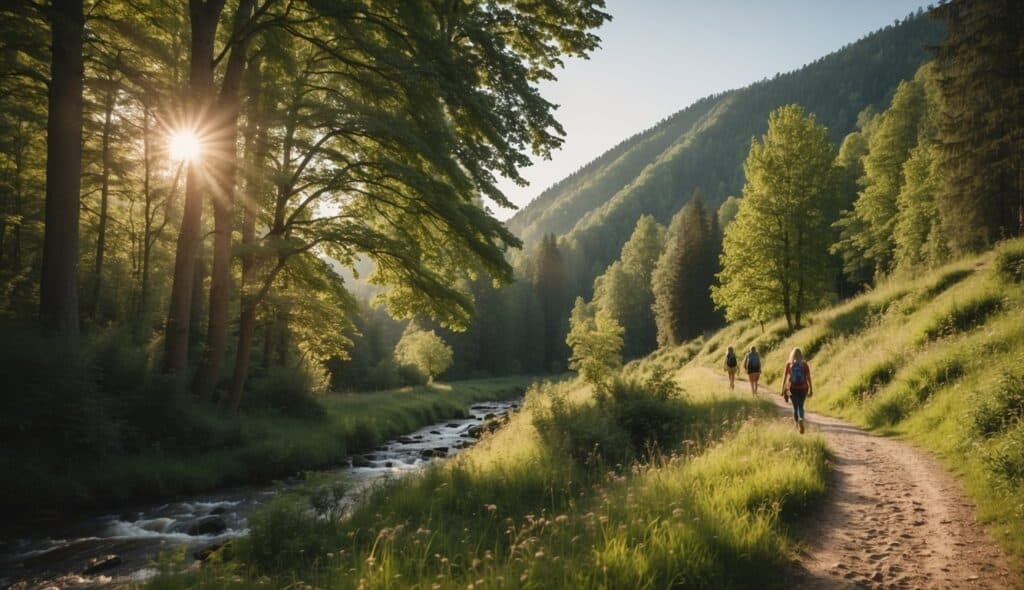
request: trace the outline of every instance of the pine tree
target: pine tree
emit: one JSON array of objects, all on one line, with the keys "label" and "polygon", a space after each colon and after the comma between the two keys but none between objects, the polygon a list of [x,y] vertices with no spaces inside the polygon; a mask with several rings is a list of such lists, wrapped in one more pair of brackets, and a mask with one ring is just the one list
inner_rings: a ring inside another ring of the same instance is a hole
[{"label": "pine tree", "polygon": [[[924,111],[924,93],[922,85],[917,79],[900,83],[890,105],[879,117],[876,126],[867,138],[867,152],[862,158],[864,174],[859,182],[863,187],[848,214],[857,220],[844,222],[841,240],[855,250],[856,254],[846,253],[847,259],[862,260],[869,264],[874,275],[883,275],[892,270],[896,236],[897,198],[904,185],[903,165],[918,140],[918,126]],[[848,146],[855,151],[857,146]]]},{"label": "pine tree", "polygon": [[625,329],[623,355],[628,359],[640,357],[653,350],[657,344],[657,332],[652,306],[654,301],[652,284],[655,266],[663,248],[664,228],[648,215],[643,215],[638,220],[632,235],[623,247],[620,258],[595,280],[593,302],[601,309],[607,310]]},{"label": "pine tree", "polygon": [[70,341],[76,340],[79,330],[78,288],[79,222],[82,146],[84,65],[83,52],[84,17],[82,0],[60,0],[49,9],[52,36],[47,131],[45,226],[40,285],[40,318],[45,331],[59,334]]},{"label": "pine tree", "polygon": [[543,345],[545,370],[556,372],[564,369],[567,352],[564,342],[566,330],[565,271],[562,257],[558,247],[557,238],[552,234],[548,234],[543,239],[537,251],[535,271],[533,282],[541,307],[544,327]]},{"label": "pine tree", "polygon": [[713,232],[717,232],[717,220],[712,221],[705,209],[699,189],[694,191],[691,201],[674,216],[666,233],[664,250],[657,263],[653,277],[654,311],[659,346],[675,345],[694,337],[718,323],[709,291],[713,283],[717,269],[717,240]]},{"label": "pine tree", "polygon": [[948,25],[948,35],[938,49],[935,63],[941,96],[941,115],[938,122],[938,157],[943,176],[937,205],[949,239],[956,252],[977,249],[1006,236],[1020,234],[1024,225],[1024,34],[1024,4],[1016,0],[953,0],[936,8],[934,14]]},{"label": "pine tree", "polygon": [[830,295],[833,276],[830,257],[827,251],[830,239],[829,227],[833,221],[826,213],[835,209],[837,170],[834,164],[834,152],[824,127],[817,125],[813,115],[806,115],[800,105],[787,105],[770,114],[768,131],[760,141],[754,139],[744,167],[746,179],[737,217],[724,234],[720,285],[711,288],[715,303],[725,310],[729,319],[751,318],[761,322],[783,314],[790,328],[800,328],[805,312],[822,303]]}]

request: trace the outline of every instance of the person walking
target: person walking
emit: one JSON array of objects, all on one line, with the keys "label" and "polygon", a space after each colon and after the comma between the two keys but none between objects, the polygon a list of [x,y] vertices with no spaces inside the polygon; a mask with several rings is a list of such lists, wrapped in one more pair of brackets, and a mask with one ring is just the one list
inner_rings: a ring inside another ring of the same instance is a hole
[{"label": "person walking", "polygon": [[804,433],[804,406],[805,400],[813,395],[813,389],[809,364],[805,360],[800,348],[796,347],[792,350],[785,368],[783,384],[783,398],[792,402],[794,418],[801,434]]},{"label": "person walking", "polygon": [[725,369],[729,377],[729,384],[730,390],[734,390],[735,377],[738,367],[738,359],[732,346],[728,346],[725,361]]},{"label": "person walking", "polygon": [[755,346],[751,346],[744,359],[743,366],[747,374],[752,393],[756,396],[758,392],[759,384],[758,384],[761,371],[761,362]]}]

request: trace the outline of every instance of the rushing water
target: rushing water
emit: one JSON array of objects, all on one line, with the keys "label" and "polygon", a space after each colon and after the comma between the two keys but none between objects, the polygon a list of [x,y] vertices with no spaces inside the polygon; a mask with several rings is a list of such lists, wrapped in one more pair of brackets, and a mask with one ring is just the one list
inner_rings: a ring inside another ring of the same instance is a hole
[{"label": "rushing water", "polygon": [[[185,546],[187,555],[195,556],[205,550],[247,533],[247,519],[254,509],[270,497],[301,482],[286,481],[260,487],[252,486],[233,488],[146,506],[137,506],[35,530],[32,535],[14,540],[0,540],[0,587],[33,588],[69,587],[80,588],[147,578],[155,573],[154,561],[160,553]],[[325,472],[345,485],[347,501],[351,502],[358,494],[384,479],[417,471],[432,461],[449,457],[475,442],[473,431],[487,420],[507,413],[518,407],[518,401],[475,404],[470,409],[470,417],[437,423],[383,444],[373,451],[351,457],[348,464]],[[84,574],[90,562],[109,555],[117,559],[96,573]]]}]

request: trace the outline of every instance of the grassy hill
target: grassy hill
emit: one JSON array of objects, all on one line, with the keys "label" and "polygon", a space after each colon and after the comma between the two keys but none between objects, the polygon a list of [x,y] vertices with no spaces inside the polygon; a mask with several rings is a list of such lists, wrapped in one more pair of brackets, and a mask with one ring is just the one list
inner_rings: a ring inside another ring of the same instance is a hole
[{"label": "grassy hill", "polygon": [[855,127],[858,114],[867,107],[884,108],[899,81],[911,78],[918,67],[928,59],[927,46],[937,43],[944,35],[941,25],[920,15],[876,32],[794,72],[779,74],[746,87],[706,97],[645,131],[626,140],[550,188],[508,221],[509,227],[525,241],[524,253],[529,253],[544,234],[551,233],[564,238],[579,274],[579,284],[588,290],[591,281],[616,257],[641,214],[652,214],[663,224],[688,201],[694,189],[700,187],[708,204],[715,207],[730,195],[739,195],[743,181],[742,163],[749,149],[751,138],[764,133],[770,111],[784,104],[800,103],[830,130],[830,138],[837,146]]},{"label": "grassy hill", "polygon": [[897,436],[936,453],[949,469],[962,477],[967,491],[979,505],[979,517],[1014,556],[1024,558],[1024,240],[1014,240],[983,255],[928,272],[915,279],[896,278],[863,295],[813,315],[803,329],[789,334],[782,320],[762,327],[749,323],[737,323],[701,341],[655,354],[646,362],[672,368],[686,362],[718,368],[728,344],[740,350],[755,344],[764,354],[765,380],[777,393],[788,352],[797,345],[809,356],[816,394],[808,403],[810,410],[837,415],[881,434]]}]

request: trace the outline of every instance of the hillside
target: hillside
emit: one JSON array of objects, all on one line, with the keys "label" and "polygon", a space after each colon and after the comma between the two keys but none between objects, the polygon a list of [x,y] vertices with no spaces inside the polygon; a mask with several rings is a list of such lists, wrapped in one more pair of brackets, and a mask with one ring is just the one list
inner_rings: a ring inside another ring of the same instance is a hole
[{"label": "hillside", "polygon": [[837,144],[855,127],[858,114],[867,107],[883,109],[898,82],[911,77],[928,56],[925,47],[937,43],[943,35],[942,25],[919,15],[871,34],[796,71],[775,76],[744,88],[704,98],[646,131],[628,139],[547,190],[507,222],[510,228],[523,239],[528,253],[545,233],[555,233],[571,248],[570,259],[581,263],[577,280],[583,290],[616,257],[640,215],[648,212],[664,223],[687,201],[695,188],[700,187],[708,204],[716,207],[729,195],[739,194],[743,180],[742,165],[752,138],[765,132],[769,112],[783,104],[800,103],[830,130],[830,138]]},{"label": "hillside", "polygon": [[892,280],[861,296],[815,314],[803,329],[789,334],[782,320],[761,328],[750,322],[735,323],[703,340],[672,349],[662,349],[641,362],[631,364],[627,371],[649,371],[651,365],[675,372],[682,365],[718,370],[728,344],[741,351],[757,345],[766,364],[761,384],[776,394],[779,390],[780,374],[790,350],[797,345],[805,351],[812,369],[815,394],[808,402],[808,410],[838,416],[878,433],[903,438],[935,453],[948,469],[961,477],[967,492],[978,506],[978,518],[1013,556],[1024,557],[1024,324],[1024,240],[1015,240],[979,257],[960,261],[912,280]]},{"label": "hillside", "polygon": [[[242,584],[307,582],[322,587],[428,585],[486,588],[509,586],[593,588],[686,587],[950,587],[1019,588],[1019,567],[1006,558],[1023,556],[1024,412],[1024,324],[1018,321],[1024,303],[1024,239],[914,279],[896,281],[812,316],[804,329],[788,334],[780,321],[765,327],[739,322],[713,335],[630,363],[603,394],[579,379],[532,387],[521,410],[453,461],[377,489],[346,519],[330,518],[330,481],[314,479],[304,490],[280,496],[253,517],[251,537],[232,546],[226,563],[213,562],[199,572],[156,581],[159,588],[221,588],[229,578]],[[843,421],[810,413],[810,432],[799,434],[774,394],[784,353],[797,344],[808,350],[816,384],[810,410],[838,415],[892,437],[876,436]],[[730,393],[719,368],[726,344],[743,347],[755,344],[765,351],[766,394],[754,399],[741,383]],[[977,515],[1007,551],[988,540],[964,491],[979,505]],[[963,481],[951,477],[932,458],[933,453]],[[846,526],[836,526],[835,514],[845,512]],[[859,482],[843,469],[851,469],[869,481]]]}]

